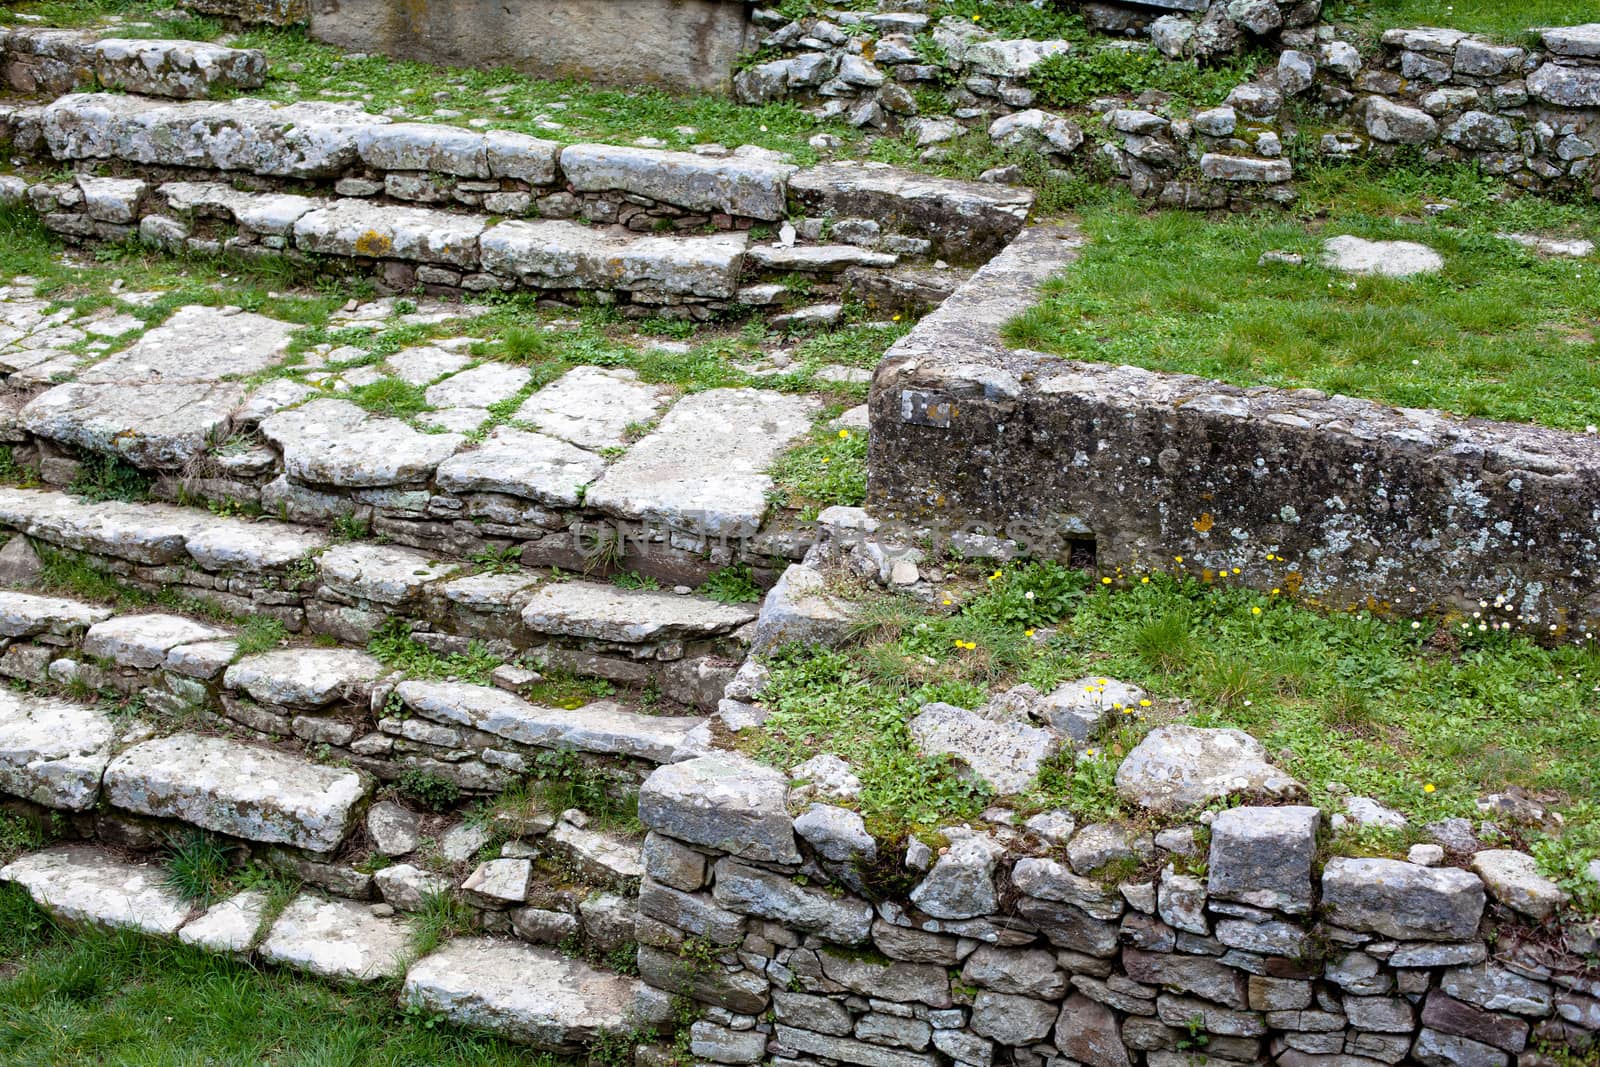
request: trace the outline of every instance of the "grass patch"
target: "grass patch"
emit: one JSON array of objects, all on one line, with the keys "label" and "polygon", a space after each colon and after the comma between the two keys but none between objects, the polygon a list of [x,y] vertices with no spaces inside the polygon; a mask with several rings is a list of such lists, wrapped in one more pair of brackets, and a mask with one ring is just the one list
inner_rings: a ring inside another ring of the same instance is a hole
[{"label": "grass patch", "polygon": [[435,679],[448,677],[478,685],[487,685],[492,671],[503,661],[475,640],[469,644],[467,653],[440,654],[430,649],[412,636],[404,620],[396,618],[388,621],[376,633],[368,645],[368,651],[386,666],[418,679]]},{"label": "grass patch", "polygon": [[263,615],[251,615],[236,636],[237,655],[241,657],[265,652],[278,647],[288,640],[288,632],[281,620]]},{"label": "grass patch", "polygon": [[392,989],[337,987],[284,970],[268,970],[182,945],[92,929],[61,930],[15,886],[0,886],[0,959],[16,962],[0,981],[0,1061],[20,1067],[89,1063],[258,1065],[263,1064],[389,1067],[423,1063],[445,1067],[554,1067],[559,1061],[484,1035],[461,1030],[431,1015],[397,1008]]},{"label": "grass patch", "polygon": [[398,418],[406,418],[432,409],[425,399],[425,391],[423,387],[398,378],[384,378],[365,385],[353,388],[342,396],[368,411],[378,414]]},{"label": "grass patch", "polygon": [[1219,65],[1201,65],[1195,60],[1171,60],[1152,49],[1137,50],[1104,46],[1048,56],[1030,71],[1025,81],[1044,106],[1060,108],[1082,107],[1098,97],[1136,94],[1151,89],[1169,93],[1178,110],[1197,111],[1220,104],[1237,85],[1250,79],[1263,60],[1259,55],[1236,56]]},{"label": "grass patch", "polygon": [[165,873],[163,884],[192,905],[206,908],[230,892],[230,859],[227,850],[212,836],[194,828],[186,832],[169,834],[162,862]]},{"label": "grass patch", "polygon": [[125,584],[116,575],[98,568],[81,556],[53,549],[35,541],[34,547],[40,561],[41,567],[37,583],[42,591],[66,593],[92,601],[111,604],[124,609],[148,606],[154,599],[148,593]]},{"label": "grass patch", "polygon": [[94,453],[83,458],[76,474],[68,487],[68,491],[91,501],[110,501],[139,502],[148,500],[151,483],[151,477],[119,456],[105,453]]},{"label": "grass patch", "polygon": [[[1499,183],[1465,168],[1405,168],[1387,173],[1358,166],[1314,169],[1306,175],[1304,218],[1275,215],[1213,221],[1181,211],[1150,214],[1114,208],[1088,213],[1084,224],[1092,239],[1079,262],[1045,286],[1045,300],[1007,325],[1008,342],[1072,358],[1195,374],[1247,386],[1309,387],[1409,406],[1578,430],[1600,422],[1600,298],[1595,260],[1548,259],[1494,236],[1500,230],[1600,235],[1600,208],[1531,198],[1498,200]],[[1441,252],[1446,266],[1439,274],[1398,279],[1338,274],[1319,266],[1322,240],[1338,234],[1421,242]],[[1269,249],[1300,253],[1306,266],[1257,263]],[[1461,205],[1428,222],[1414,221],[1423,203],[1448,201]]]},{"label": "grass patch", "polygon": [[858,506],[865,501],[867,477],[867,434],[845,429],[835,431],[819,429],[813,433],[811,440],[792,449],[780,458],[770,472],[776,487],[775,495],[782,506],[800,509],[803,519],[812,520],[825,508],[833,505]]},{"label": "grass patch", "polygon": [[1428,26],[1452,28],[1511,41],[1521,41],[1532,27],[1573,25],[1594,21],[1596,10],[1591,0],[1452,0],[1445,4],[1437,0],[1331,0],[1324,8],[1324,20],[1352,26],[1375,36],[1386,29]]}]

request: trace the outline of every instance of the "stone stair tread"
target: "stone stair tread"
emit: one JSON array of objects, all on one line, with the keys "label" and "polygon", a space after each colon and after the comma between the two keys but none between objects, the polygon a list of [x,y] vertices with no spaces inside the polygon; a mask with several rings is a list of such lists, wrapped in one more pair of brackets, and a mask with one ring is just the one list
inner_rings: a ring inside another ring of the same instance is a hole
[{"label": "stone stair tread", "polygon": [[168,937],[175,935],[190,915],[191,907],[176,892],[164,886],[165,871],[157,864],[125,861],[94,846],[68,844],[19,857],[0,871],[0,880],[24,887],[41,907],[63,920]]},{"label": "stone stair tread", "polygon": [[603,1036],[628,1033],[635,1027],[635,1007],[642,986],[637,980],[610,973],[546,949],[508,940],[474,937],[454,939],[413,965],[406,976],[403,994],[408,1004],[442,1014],[455,1023],[493,1032],[507,1039],[552,1052],[579,1052]]},{"label": "stone stair tread", "polygon": [[15,638],[45,634],[62,635],[80,631],[112,617],[112,610],[68,599],[0,589],[0,637]]},{"label": "stone stair tread", "polygon": [[325,397],[271,415],[260,422],[261,435],[282,451],[284,473],[291,479],[314,486],[362,489],[421,484],[431,477],[435,469],[458,450],[467,440],[461,433],[424,433],[401,419],[372,414],[350,401]]},{"label": "stone stair tread", "polygon": [[85,811],[94,807],[100,795],[102,775],[109,761],[116,728],[108,715],[93,706],[18,693],[0,686],[0,793],[11,794],[55,810]]},{"label": "stone stair tread", "polygon": [[685,596],[658,590],[631,590],[608,584],[581,581],[549,582],[538,589],[523,608],[522,621],[528,628],[539,633],[631,644],[681,637],[704,637],[727,633],[754,619],[758,613],[754,605],[729,605],[705,597]]},{"label": "stone stair tread", "polygon": [[454,493],[490,492],[510,495],[553,507],[570,508],[578,506],[583,490],[604,471],[605,461],[594,453],[548,435],[507,426],[496,426],[478,447],[459,452],[438,466],[436,482],[440,489]]},{"label": "stone stair tread", "polygon": [[318,558],[320,578],[331,590],[360,599],[388,605],[399,605],[418,595],[424,586],[456,573],[460,567],[419,551],[399,546],[364,543],[353,543],[333,546]]},{"label": "stone stair tread", "polygon": [[84,636],[82,651],[84,656],[112,662],[118,666],[151,669],[162,666],[171,652],[184,645],[221,640],[233,636],[231,632],[182,616],[159,613],[114,616],[90,627]]},{"label": "stone stair tread", "polygon": [[603,832],[578,826],[563,819],[559,821],[544,838],[544,843],[564,853],[585,877],[604,882],[637,882],[644,874],[641,845],[637,842],[623,840]]},{"label": "stone stair tread", "polygon": [[612,701],[598,701],[576,709],[549,708],[533,704],[500,689],[457,682],[404,681],[397,686],[396,693],[405,704],[422,717],[451,725],[465,726],[524,744],[547,748],[566,748],[590,753],[628,755],[659,763],[668,762],[703,718],[656,716],[631,712]]},{"label": "stone stair tread", "polygon": [[485,271],[541,288],[644,290],[730,300],[735,294],[749,239],[743,231],[682,235],[640,235],[621,228],[602,228],[565,220],[543,219],[536,220],[516,219],[487,228],[478,241]]},{"label": "stone stair tread", "polygon": [[320,708],[338,700],[365,699],[373,682],[390,672],[383,664],[368,653],[348,648],[287,648],[247,656],[228,667],[224,675],[224,685],[230,689],[241,689],[262,703],[299,708]]},{"label": "stone stair tread", "polygon": [[807,432],[820,407],[810,398],[747,388],[709,390],[683,398],[662,419],[658,427],[609,468],[586,494],[585,503],[621,518],[667,525],[675,544],[686,537],[690,549],[702,549],[706,540],[749,538],[757,532],[767,509],[767,494],[773,483],[765,471],[791,444]]},{"label": "stone stair tread", "polygon": [[269,895],[263,890],[245,890],[215,903],[202,914],[185,924],[178,932],[179,941],[218,954],[239,954],[248,952],[253,946],[269,905]]},{"label": "stone stair tread", "polygon": [[627,427],[653,421],[670,402],[669,391],[662,386],[638,381],[637,372],[631,369],[582,366],[572,369],[530,395],[514,415],[516,421],[530,423],[543,433],[592,451],[627,445]]},{"label": "stone stair tread", "polygon": [[838,244],[790,245],[776,243],[752,246],[746,254],[752,263],[764,269],[776,271],[822,271],[837,272],[852,267],[893,267],[899,260],[893,253],[876,252],[853,245]]},{"label": "stone stair tread", "polygon": [[227,739],[190,734],[179,734],[135,744],[112,761],[104,773],[104,791],[112,806],[147,816],[174,819],[252,842],[289,845],[322,854],[338,848],[372,786],[370,781],[356,771],[318,765],[298,756]]},{"label": "stone stair tread", "polygon": [[258,950],[263,960],[339,981],[373,981],[402,975],[413,941],[409,924],[401,918],[375,916],[368,905],[345,899],[329,899],[305,892],[295,897],[278,917]]}]

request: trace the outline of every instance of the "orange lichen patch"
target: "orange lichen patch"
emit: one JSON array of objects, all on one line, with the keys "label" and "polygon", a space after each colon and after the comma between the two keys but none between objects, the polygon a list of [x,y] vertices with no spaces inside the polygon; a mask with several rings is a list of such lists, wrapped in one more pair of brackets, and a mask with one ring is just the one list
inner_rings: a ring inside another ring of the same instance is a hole
[{"label": "orange lichen patch", "polygon": [[382,255],[390,251],[393,246],[393,240],[389,236],[370,229],[357,238],[354,247],[358,254],[376,256]]},{"label": "orange lichen patch", "polygon": [[1203,534],[1208,532],[1215,524],[1214,518],[1210,512],[1204,512],[1199,518],[1192,523],[1193,528],[1198,532]]},{"label": "orange lichen patch", "polygon": [[1299,571],[1290,571],[1284,578],[1283,583],[1283,587],[1287,589],[1291,595],[1297,595],[1303,582],[1303,577]]}]

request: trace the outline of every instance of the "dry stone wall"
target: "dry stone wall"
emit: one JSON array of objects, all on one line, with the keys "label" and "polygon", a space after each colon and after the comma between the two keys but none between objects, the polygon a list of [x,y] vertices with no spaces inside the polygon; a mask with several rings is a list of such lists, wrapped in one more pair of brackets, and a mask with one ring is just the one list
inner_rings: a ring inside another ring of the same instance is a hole
[{"label": "dry stone wall", "polygon": [[1150,833],[1109,823],[1077,828],[1066,813],[1047,813],[1020,825],[945,828],[942,848],[876,840],[846,804],[849,780],[802,766],[791,776],[721,751],[664,767],[644,783],[639,812],[648,829],[636,932],[643,980],[711,1009],[691,1030],[693,1055],[718,1063],[827,1062],[877,1067],[1073,1063],[1102,1067],[1180,1067],[1194,1062],[1359,1067],[1404,1062],[1441,1067],[1554,1064],[1541,1048],[1581,1053],[1594,1045],[1600,984],[1577,955],[1593,948],[1593,930],[1527,927],[1550,914],[1502,877],[1515,863],[1481,851],[1470,869],[1387,859],[1321,859],[1321,813],[1310,807],[1238,807],[1216,814],[1201,845],[1192,826]]},{"label": "dry stone wall", "polygon": [[213,92],[257,89],[264,83],[267,66],[265,56],[257,50],[241,50],[201,42],[104,38],[82,31],[17,28],[0,28],[0,84],[21,93],[64,93],[94,87],[155,96],[189,99],[209,97]]}]

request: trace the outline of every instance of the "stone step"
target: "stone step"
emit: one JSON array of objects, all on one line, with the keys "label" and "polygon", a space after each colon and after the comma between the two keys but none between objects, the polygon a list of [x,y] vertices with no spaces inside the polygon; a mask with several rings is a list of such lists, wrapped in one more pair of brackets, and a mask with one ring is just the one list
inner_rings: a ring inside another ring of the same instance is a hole
[{"label": "stone step", "polygon": [[192,907],[164,884],[166,873],[158,864],[120,859],[103,850],[89,845],[65,845],[20,857],[0,870],[0,881],[22,886],[43,909],[65,921],[134,931],[155,936],[173,937],[192,914]]},{"label": "stone step", "polygon": [[102,775],[111,758],[117,728],[109,715],[96,707],[17,692],[9,687],[0,687],[0,793],[18,796],[55,810],[84,811],[92,809],[100,797]]},{"label": "stone step", "polygon": [[187,40],[98,38],[93,32],[48,28],[0,27],[0,66],[6,86],[20,92],[67,93],[79,88],[100,87],[121,92],[187,99],[204,98],[218,91],[226,92],[259,88],[265,81],[268,60],[260,50],[230,48],[208,43]]},{"label": "stone step", "polygon": [[533,633],[588,639],[617,644],[639,644],[669,639],[697,639],[727,633],[757,618],[756,605],[729,605],[708,598],[651,590],[625,589],[614,585],[576,580],[546,583],[537,589],[521,610],[522,623]]},{"label": "stone step", "polygon": [[406,974],[403,997],[409,1005],[441,1014],[459,1025],[490,1031],[510,1040],[552,1052],[578,1052],[592,1047],[601,1038],[625,1036],[662,1019],[657,1017],[656,998],[646,996],[642,982],[604,971],[549,950],[507,940],[475,937],[455,939],[413,965]]},{"label": "stone step", "polygon": [[287,845],[318,853],[330,853],[340,846],[372,789],[371,780],[357,771],[320,765],[288,753],[217,737],[180,734],[139,743],[121,753],[105,770],[104,787],[107,801],[115,808],[157,818],[173,819],[250,842]]},{"label": "stone step", "polygon": [[375,981],[400,977],[413,953],[411,927],[404,918],[376,916],[368,905],[351,900],[331,899],[304,892],[295,897],[274,922],[258,951],[263,960],[336,981]]},{"label": "stone step", "polygon": [[627,755],[659,764],[671,761],[691,740],[691,735],[706,722],[698,717],[647,715],[626,710],[613,701],[597,701],[575,709],[551,708],[533,704],[500,689],[457,682],[404,681],[395,688],[396,695],[414,714],[434,722],[473,729],[525,745],[605,755]]}]

